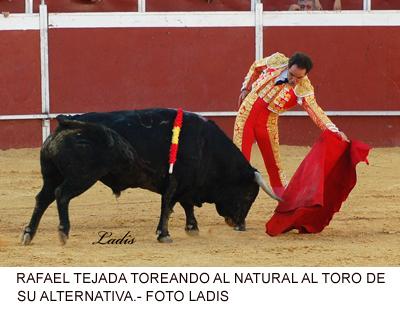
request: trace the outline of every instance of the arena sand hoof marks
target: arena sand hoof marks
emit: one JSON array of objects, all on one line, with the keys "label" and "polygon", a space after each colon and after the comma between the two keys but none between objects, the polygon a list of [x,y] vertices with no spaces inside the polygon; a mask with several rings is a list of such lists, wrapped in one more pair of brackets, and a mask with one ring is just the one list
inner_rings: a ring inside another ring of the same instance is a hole
[{"label": "arena sand hoof marks", "polygon": [[29,227],[25,227],[21,235],[21,244],[25,246],[29,245],[31,243],[33,236],[31,234],[31,229]]},{"label": "arena sand hoof marks", "polygon": [[65,245],[68,239],[68,235],[64,232],[64,230],[63,226],[59,226],[58,231],[59,238],[60,242],[61,245]]},{"label": "arena sand hoof marks", "polygon": [[192,236],[198,236],[199,234],[199,230],[197,226],[190,224],[185,227],[185,233],[186,231],[187,235]]}]

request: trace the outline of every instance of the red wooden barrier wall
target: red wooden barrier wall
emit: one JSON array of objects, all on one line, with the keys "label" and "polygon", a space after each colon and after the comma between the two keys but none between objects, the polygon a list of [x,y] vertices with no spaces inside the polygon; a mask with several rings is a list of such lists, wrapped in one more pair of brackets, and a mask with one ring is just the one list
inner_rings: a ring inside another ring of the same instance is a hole
[{"label": "red wooden barrier wall", "polygon": [[[254,58],[254,28],[136,28],[132,29],[50,29],[49,34],[50,91],[51,113],[97,111],[151,107],[174,107],[181,106],[190,111],[235,111],[237,98],[243,77]],[[264,55],[280,50],[289,55],[296,50],[306,51],[313,57],[315,65],[310,77],[316,89],[317,100],[325,110],[400,110],[400,60],[398,56],[400,41],[392,39],[400,37],[400,27],[270,27],[264,29]],[[33,114],[41,112],[39,31],[0,31],[0,48],[2,52],[0,84],[0,115],[17,114]],[[386,146],[400,145],[400,117],[333,117],[334,122],[351,136],[360,138],[373,145]],[[0,148],[39,146],[41,137],[41,121],[0,121]],[[307,117],[282,117],[280,123],[282,143],[304,145],[311,144],[319,131]],[[228,135],[232,134],[233,117],[215,118]]]},{"label": "red wooden barrier wall", "polygon": [[0,99],[1,109],[0,114],[32,114],[41,112],[41,97],[40,74],[40,52],[39,33],[35,31],[0,31],[0,49],[1,53],[0,64],[1,73],[0,78]]},{"label": "red wooden barrier wall", "polygon": [[180,106],[197,111],[228,111],[235,110],[236,97],[243,77],[254,55],[254,28],[145,28],[143,29],[91,29],[81,30],[63,29],[51,30],[49,38],[50,48],[50,84],[52,91],[52,112],[80,112],[81,111],[155,107],[175,107]]},{"label": "red wooden barrier wall", "polygon": [[[52,112],[80,112],[84,107],[88,110],[105,109],[111,104],[115,109],[138,105],[142,107],[165,106],[173,107],[183,105],[195,111],[233,111],[243,78],[254,58],[253,30],[244,28],[180,28],[162,29],[88,29],[84,30],[68,29],[50,30],[50,83],[52,91]],[[316,89],[319,101],[326,110],[392,110],[400,104],[400,60],[397,54],[400,49],[400,41],[392,40],[400,36],[400,28],[392,27],[299,27],[295,28],[276,27],[264,29],[264,38],[265,55],[280,51],[288,55],[297,50],[305,51],[311,55],[315,64],[313,71],[309,75]]]},{"label": "red wooden barrier wall", "polygon": [[325,109],[332,110],[393,110],[400,105],[400,69],[400,60],[399,56],[400,46],[400,40],[392,40],[400,37],[400,27],[298,27],[294,28],[284,27],[264,28],[264,49],[266,56],[278,50],[290,55],[295,50],[305,51],[314,59],[314,67],[309,76],[317,92],[317,96],[320,103]]},{"label": "red wooden barrier wall", "polygon": [[[0,115],[34,114],[41,113],[41,96],[40,73],[40,54],[39,33],[35,31],[0,31],[0,49],[1,53],[0,64],[1,73],[0,78]],[[31,121],[16,120],[12,121],[0,121],[0,148],[21,147],[33,147],[41,145],[41,121]]]}]

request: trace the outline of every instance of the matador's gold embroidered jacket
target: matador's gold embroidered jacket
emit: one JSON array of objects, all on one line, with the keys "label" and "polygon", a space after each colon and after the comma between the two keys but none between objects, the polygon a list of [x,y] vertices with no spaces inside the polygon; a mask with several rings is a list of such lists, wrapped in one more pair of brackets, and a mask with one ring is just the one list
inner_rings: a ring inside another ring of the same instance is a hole
[{"label": "matador's gold embroidered jacket", "polygon": [[310,81],[307,76],[300,80],[298,84],[293,88],[288,84],[275,85],[276,80],[282,72],[288,69],[288,62],[289,58],[279,52],[270,56],[254,62],[244,80],[242,90],[248,90],[249,94],[246,98],[252,99],[261,98],[268,104],[268,109],[277,114],[287,111],[297,104],[302,106],[317,126],[323,130],[327,128],[334,132],[338,132],[337,128],[318,105],[314,95],[314,89]]}]

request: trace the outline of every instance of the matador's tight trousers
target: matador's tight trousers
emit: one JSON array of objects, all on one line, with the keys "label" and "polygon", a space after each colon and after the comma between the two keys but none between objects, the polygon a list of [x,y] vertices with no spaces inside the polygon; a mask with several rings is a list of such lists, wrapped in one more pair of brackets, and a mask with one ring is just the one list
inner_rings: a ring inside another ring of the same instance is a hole
[{"label": "matador's tight trousers", "polygon": [[[261,98],[257,98],[249,113],[242,106],[235,123],[235,133],[241,132],[241,143],[237,141],[238,136],[234,135],[235,144],[238,145],[246,159],[250,161],[252,146],[255,140],[256,140],[262,155],[269,177],[271,186],[274,192],[279,196],[281,196],[285,188],[286,181],[280,166],[279,144],[278,125],[277,123],[279,115],[268,110],[267,105]],[[244,125],[241,130],[238,126],[238,118],[240,121],[240,115],[247,115]]]}]

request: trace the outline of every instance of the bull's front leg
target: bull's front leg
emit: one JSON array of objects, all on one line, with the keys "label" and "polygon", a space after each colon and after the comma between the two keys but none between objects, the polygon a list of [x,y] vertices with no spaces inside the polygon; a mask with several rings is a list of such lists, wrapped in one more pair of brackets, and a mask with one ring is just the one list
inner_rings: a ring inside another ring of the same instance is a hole
[{"label": "bull's front leg", "polygon": [[157,236],[158,234],[157,240],[162,243],[170,243],[172,242],[172,238],[170,236],[168,229],[168,223],[170,215],[172,211],[172,206],[170,201],[163,195],[162,198],[161,211],[159,223],[157,229]]},{"label": "bull's front leg", "polygon": [[194,214],[194,208],[193,204],[186,203],[182,202],[180,202],[181,206],[184,208],[186,217],[186,223],[185,230],[188,235],[197,235],[199,234],[199,230],[197,221]]},{"label": "bull's front leg", "polygon": [[170,215],[172,212],[173,206],[175,205],[175,201],[173,201],[173,196],[176,190],[177,184],[176,180],[172,177],[171,177],[168,184],[166,191],[162,194],[160,218],[156,233],[157,233],[158,237],[157,238],[159,242],[164,243],[171,243],[172,239],[169,234],[168,227],[168,223]]}]

